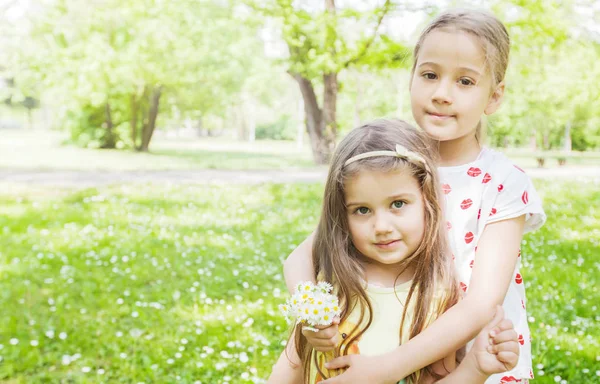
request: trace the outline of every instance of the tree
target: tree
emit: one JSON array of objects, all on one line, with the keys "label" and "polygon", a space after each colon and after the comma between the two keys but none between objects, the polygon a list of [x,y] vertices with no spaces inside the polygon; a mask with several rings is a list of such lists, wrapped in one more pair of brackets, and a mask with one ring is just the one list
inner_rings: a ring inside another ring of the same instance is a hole
[{"label": "tree", "polygon": [[39,83],[39,87],[58,100],[66,100],[62,107],[63,124],[70,128],[74,138],[84,144],[105,148],[128,145],[140,151],[148,151],[165,99],[169,108],[176,99],[181,100],[181,109],[199,111],[200,115],[222,107],[231,94],[238,92],[243,84],[246,72],[244,63],[245,57],[234,49],[244,43],[243,36],[253,37],[244,25],[240,27],[232,17],[237,8],[232,3],[203,0],[198,2],[170,3],[159,1],[132,0],[125,3],[115,0],[88,3],[71,0],[59,0],[49,3],[38,3],[39,10],[28,15],[29,28],[21,33],[21,40],[29,43],[15,49],[20,59],[13,67],[16,74],[24,83]]},{"label": "tree", "polygon": [[[304,101],[305,123],[310,140],[314,160],[318,165],[327,163],[335,146],[338,129],[337,114],[337,98],[339,90],[338,76],[341,71],[356,66],[370,67],[385,66],[398,66],[405,63],[409,53],[406,47],[381,33],[380,28],[385,17],[394,9],[395,5],[389,0],[367,11],[359,11],[349,8],[338,9],[334,0],[324,0],[323,7],[316,9],[302,6],[291,0],[274,0],[269,3],[252,3],[252,6],[264,15],[277,19],[281,22],[282,37],[288,47],[287,72],[296,80]],[[322,96],[320,101],[316,90],[318,86],[322,87]],[[356,36],[356,30],[362,31]]]}]

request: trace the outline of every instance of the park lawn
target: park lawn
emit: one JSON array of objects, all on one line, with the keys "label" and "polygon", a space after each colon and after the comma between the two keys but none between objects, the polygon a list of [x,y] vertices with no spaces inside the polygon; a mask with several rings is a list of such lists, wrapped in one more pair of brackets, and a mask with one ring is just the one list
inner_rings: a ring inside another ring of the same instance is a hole
[{"label": "park lawn", "polygon": [[[263,382],[282,347],[289,329],[276,308],[286,296],[281,267],[282,260],[314,228],[319,214],[322,184],[265,185],[255,186],[162,186],[124,185],[101,189],[79,190],[5,187],[0,194],[0,383],[83,383],[93,382],[162,383],[244,383]],[[536,383],[600,383],[600,361],[598,295],[600,220],[600,180],[569,182],[536,181],[550,219],[540,231],[527,235],[522,251],[532,333]]]}]

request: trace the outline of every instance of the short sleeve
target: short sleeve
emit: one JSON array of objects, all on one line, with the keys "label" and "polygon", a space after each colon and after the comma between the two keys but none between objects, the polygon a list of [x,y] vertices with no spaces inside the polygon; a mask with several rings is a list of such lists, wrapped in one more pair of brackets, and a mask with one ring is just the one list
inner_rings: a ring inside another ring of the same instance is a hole
[{"label": "short sleeve", "polygon": [[496,188],[496,198],[491,210],[489,218],[486,224],[508,219],[519,217],[525,215],[526,222],[525,223],[524,233],[537,230],[543,225],[546,220],[546,215],[543,209],[541,200],[530,178],[519,168],[513,166],[498,183],[493,186]]}]

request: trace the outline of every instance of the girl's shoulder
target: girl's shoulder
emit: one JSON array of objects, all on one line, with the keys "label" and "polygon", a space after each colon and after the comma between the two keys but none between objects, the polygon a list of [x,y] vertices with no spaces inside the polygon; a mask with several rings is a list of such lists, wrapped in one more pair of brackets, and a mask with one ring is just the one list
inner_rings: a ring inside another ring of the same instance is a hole
[{"label": "girl's shoulder", "polygon": [[438,170],[442,180],[452,180],[450,181],[472,184],[472,183],[487,184],[494,178],[496,182],[510,178],[515,178],[523,180],[528,179],[528,177],[523,169],[514,164],[507,156],[500,152],[489,148],[483,148],[478,158],[472,162],[458,166],[446,167],[439,167]]},{"label": "girl's shoulder", "polygon": [[529,178],[524,169],[523,169],[517,165],[504,154],[493,149],[485,148],[480,157],[491,178],[493,173],[496,177],[497,181],[503,181],[509,179],[516,179],[522,182],[527,182]]}]

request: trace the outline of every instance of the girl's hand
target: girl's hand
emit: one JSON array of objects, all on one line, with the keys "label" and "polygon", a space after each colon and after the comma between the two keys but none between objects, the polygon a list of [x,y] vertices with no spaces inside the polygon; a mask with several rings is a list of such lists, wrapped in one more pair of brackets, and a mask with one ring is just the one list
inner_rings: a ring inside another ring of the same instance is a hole
[{"label": "girl's hand", "polygon": [[472,358],[475,366],[482,374],[489,375],[508,371],[514,368],[517,364],[520,352],[519,349],[518,336],[511,321],[504,318],[504,312],[502,306],[497,306],[497,310],[494,319],[487,325],[483,328],[474,341],[473,346],[465,358],[465,359]]},{"label": "girl's hand", "polygon": [[333,351],[338,344],[340,336],[338,326],[340,321],[339,317],[336,316],[330,326],[315,326],[320,331],[316,332],[309,330],[303,329],[302,333],[307,340],[308,344],[312,346],[316,351],[325,352]]}]

